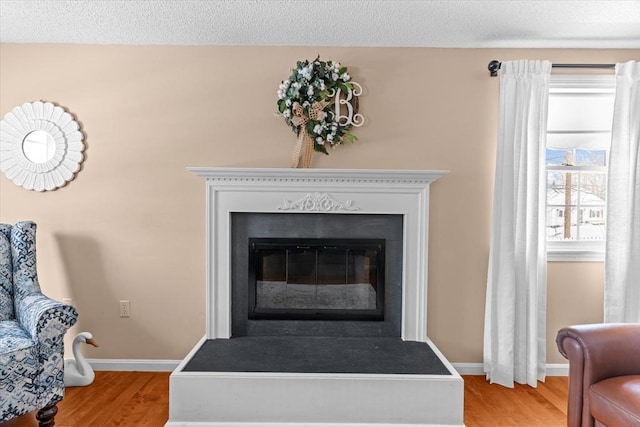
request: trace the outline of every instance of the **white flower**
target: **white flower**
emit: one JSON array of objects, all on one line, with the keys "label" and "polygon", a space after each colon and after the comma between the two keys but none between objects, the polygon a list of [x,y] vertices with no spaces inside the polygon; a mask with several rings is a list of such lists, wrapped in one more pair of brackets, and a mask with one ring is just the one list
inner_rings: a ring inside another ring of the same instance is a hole
[{"label": "white flower", "polygon": [[300,69],[298,69],[298,73],[303,76],[306,80],[311,80],[312,72],[313,68],[313,64],[312,64]]},{"label": "white flower", "polygon": [[299,132],[301,126],[296,126],[292,120],[294,115],[293,104],[298,104],[303,108],[305,116],[314,115],[308,120],[313,120],[314,125],[309,130],[309,134],[318,150],[325,151],[321,146],[329,145],[334,149],[342,143],[341,132],[350,126],[342,126],[336,120],[336,115],[329,104],[324,110],[318,111],[312,110],[315,101],[319,99],[321,94],[329,94],[329,88],[333,88],[334,94],[345,82],[348,86],[351,78],[346,68],[342,68],[340,63],[329,61],[323,62],[318,59],[310,63],[306,61],[300,66],[293,69],[290,78],[281,83],[278,89],[278,108],[282,110],[279,114],[294,131]]}]

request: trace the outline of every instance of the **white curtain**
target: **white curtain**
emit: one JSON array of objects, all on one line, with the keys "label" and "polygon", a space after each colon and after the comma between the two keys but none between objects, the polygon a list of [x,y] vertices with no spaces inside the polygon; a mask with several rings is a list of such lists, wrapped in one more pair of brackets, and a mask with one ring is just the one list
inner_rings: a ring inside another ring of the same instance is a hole
[{"label": "white curtain", "polygon": [[626,63],[616,65],[616,90],[608,175],[607,224],[605,274],[605,322],[640,322],[640,63],[631,61]]},{"label": "white curtain", "polygon": [[548,97],[551,63],[547,61],[521,61],[502,62],[500,74],[500,90],[498,136],[492,224],[485,313],[484,350],[484,369],[490,382],[513,388],[513,381],[537,387],[537,380],[544,380],[546,349],[546,260],[545,217],[545,186],[543,180]]}]

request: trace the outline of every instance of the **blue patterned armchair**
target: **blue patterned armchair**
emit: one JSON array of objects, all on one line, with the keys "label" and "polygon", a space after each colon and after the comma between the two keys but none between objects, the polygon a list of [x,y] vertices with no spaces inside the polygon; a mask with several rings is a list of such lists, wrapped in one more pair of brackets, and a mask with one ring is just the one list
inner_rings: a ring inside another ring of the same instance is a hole
[{"label": "blue patterned armchair", "polygon": [[37,277],[35,241],[36,223],[24,221],[14,225],[0,224],[0,423],[38,409],[37,418],[41,426],[52,426],[57,409],[56,404],[64,397],[63,371],[64,365],[63,339],[65,332],[77,321],[77,312],[73,307],[50,299],[41,293]]}]

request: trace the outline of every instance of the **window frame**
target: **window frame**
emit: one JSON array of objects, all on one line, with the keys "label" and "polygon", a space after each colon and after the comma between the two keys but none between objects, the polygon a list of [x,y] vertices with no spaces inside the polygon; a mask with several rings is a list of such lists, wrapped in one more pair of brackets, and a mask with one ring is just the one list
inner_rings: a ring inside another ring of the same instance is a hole
[{"label": "window frame", "polygon": [[[575,94],[593,94],[615,96],[615,76],[611,74],[605,75],[601,74],[579,75],[559,75],[550,75],[549,95],[560,93]],[[547,261],[585,262],[604,262],[606,239],[601,241],[552,241],[546,240]],[[548,199],[546,194],[547,182],[547,171],[553,170],[554,166],[547,167],[546,162],[546,136],[554,132],[547,128],[545,132],[545,145],[543,149],[545,157],[542,167],[541,177],[544,181],[545,195],[545,240],[546,236],[547,205]],[[572,170],[603,171],[607,172],[608,166],[608,158],[606,167],[588,167],[584,168],[577,166]],[[606,201],[605,203],[605,219],[606,217]],[[607,148],[607,159],[609,150]]]}]

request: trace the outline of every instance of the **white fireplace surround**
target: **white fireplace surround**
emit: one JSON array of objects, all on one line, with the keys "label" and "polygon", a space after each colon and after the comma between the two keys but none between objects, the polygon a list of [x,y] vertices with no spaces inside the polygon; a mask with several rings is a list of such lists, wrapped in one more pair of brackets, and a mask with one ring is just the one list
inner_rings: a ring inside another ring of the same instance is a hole
[{"label": "white fireplace surround", "polygon": [[235,212],[287,213],[396,214],[404,215],[403,246],[401,339],[410,341],[427,342],[427,281],[429,198],[429,185],[448,171],[291,169],[220,168],[193,167],[188,169],[207,180],[206,222],[207,268],[206,274],[207,306],[206,335],[208,339],[231,338],[231,266],[230,251],[231,214]]},{"label": "white fireplace surround", "polygon": [[[429,185],[448,171],[218,168],[193,167],[188,169],[206,180],[206,291],[207,307],[206,334],[171,375],[169,417],[166,427],[272,427],[285,425],[289,427],[356,427],[463,426],[464,386],[460,376],[427,336],[427,286],[429,203]],[[263,213],[390,214],[403,215],[402,300],[401,339],[423,342],[430,346],[451,375],[393,374],[245,372],[191,372],[183,369],[206,340],[231,338],[231,243],[232,214],[238,212]]]}]

